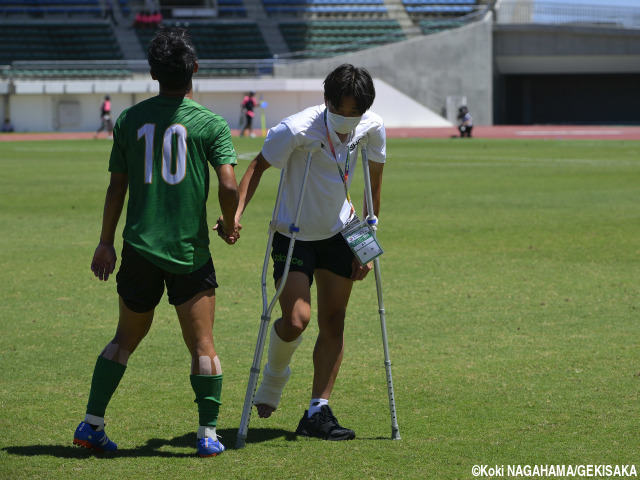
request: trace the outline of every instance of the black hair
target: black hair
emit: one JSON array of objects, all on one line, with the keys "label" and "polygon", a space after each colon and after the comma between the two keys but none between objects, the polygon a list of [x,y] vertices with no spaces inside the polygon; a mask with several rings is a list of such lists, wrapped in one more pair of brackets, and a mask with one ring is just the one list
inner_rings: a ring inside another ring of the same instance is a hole
[{"label": "black hair", "polygon": [[330,73],[324,80],[324,94],[333,107],[340,107],[343,97],[354,96],[359,112],[363,115],[371,106],[375,98],[375,89],[372,78],[368,71],[361,67],[355,67],[350,64],[342,64]]},{"label": "black hair", "polygon": [[187,88],[190,84],[197,59],[197,53],[186,30],[182,28],[173,28],[166,26],[160,26],[155,35],[148,45],[148,62],[160,84],[165,87],[172,89]]}]

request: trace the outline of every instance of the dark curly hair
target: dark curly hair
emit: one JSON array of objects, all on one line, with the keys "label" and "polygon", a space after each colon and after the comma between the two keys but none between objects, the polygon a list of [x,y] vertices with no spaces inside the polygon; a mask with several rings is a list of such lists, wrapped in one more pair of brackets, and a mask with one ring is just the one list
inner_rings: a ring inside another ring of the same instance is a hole
[{"label": "dark curly hair", "polygon": [[171,89],[185,88],[189,86],[197,60],[197,53],[186,30],[182,28],[173,28],[162,25],[148,45],[148,62],[160,84]]},{"label": "dark curly hair", "polygon": [[350,64],[342,64],[330,73],[324,81],[324,92],[326,97],[331,104],[336,107],[340,106],[344,97],[349,96],[355,97],[356,103],[359,111],[363,115],[371,106],[375,98],[375,90],[372,78],[368,71],[361,67],[355,67]]}]

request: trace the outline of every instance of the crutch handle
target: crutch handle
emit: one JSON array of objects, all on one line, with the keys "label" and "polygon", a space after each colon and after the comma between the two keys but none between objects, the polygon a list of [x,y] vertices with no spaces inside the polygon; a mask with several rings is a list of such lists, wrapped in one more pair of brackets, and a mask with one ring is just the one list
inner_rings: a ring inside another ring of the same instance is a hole
[{"label": "crutch handle", "polygon": [[299,227],[293,223],[281,222],[273,222],[269,225],[271,229],[277,232],[284,233],[291,233],[300,231]]}]

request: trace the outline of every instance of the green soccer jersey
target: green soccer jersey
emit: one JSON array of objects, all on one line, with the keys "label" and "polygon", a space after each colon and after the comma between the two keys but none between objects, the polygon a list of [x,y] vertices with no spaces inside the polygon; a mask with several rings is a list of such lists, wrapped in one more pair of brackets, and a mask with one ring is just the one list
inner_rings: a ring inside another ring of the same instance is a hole
[{"label": "green soccer jersey", "polygon": [[109,164],[109,172],[129,174],[129,196],[123,238],[144,257],[157,266],[172,273],[184,274],[197,270],[210,258],[206,205],[209,188],[209,163],[214,167],[225,164],[235,165],[237,161],[228,125],[224,119],[192,100],[156,96],[125,110],[118,119],[114,128],[114,141]]}]

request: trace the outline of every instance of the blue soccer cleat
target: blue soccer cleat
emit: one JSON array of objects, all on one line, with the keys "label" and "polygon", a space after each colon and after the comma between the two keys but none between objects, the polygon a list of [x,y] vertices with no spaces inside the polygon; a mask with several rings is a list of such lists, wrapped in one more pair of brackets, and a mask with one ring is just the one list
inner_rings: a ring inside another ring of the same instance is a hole
[{"label": "blue soccer cleat", "polygon": [[205,437],[197,439],[197,452],[200,457],[209,457],[216,456],[220,454],[225,451],[224,445],[220,443],[217,439],[215,440],[209,437]]},{"label": "blue soccer cleat", "polygon": [[104,431],[94,431],[92,427],[85,422],[81,422],[75,431],[73,444],[89,449],[93,449],[99,452],[111,452],[117,450],[117,444],[113,442],[109,439]]}]

